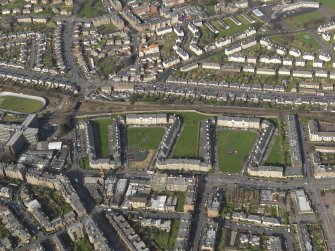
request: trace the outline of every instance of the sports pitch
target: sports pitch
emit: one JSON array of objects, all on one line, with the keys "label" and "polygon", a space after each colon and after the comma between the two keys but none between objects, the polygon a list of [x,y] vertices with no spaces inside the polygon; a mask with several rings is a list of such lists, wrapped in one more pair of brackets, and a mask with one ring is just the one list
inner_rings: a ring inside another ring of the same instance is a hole
[{"label": "sports pitch", "polygon": [[44,104],[40,101],[27,98],[12,96],[2,96],[4,97],[0,97],[0,109],[3,110],[20,113],[32,113],[37,111],[43,108]]}]

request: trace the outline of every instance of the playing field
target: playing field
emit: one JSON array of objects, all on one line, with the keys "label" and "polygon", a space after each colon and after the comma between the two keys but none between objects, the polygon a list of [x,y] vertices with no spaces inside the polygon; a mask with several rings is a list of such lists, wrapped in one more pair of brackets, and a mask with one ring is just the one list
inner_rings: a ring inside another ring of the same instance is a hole
[{"label": "playing field", "polygon": [[37,100],[35,100],[27,98],[12,96],[4,96],[0,98],[0,109],[16,112],[23,113],[32,113],[37,111],[43,108],[43,103]]},{"label": "playing field", "polygon": [[180,116],[183,122],[183,128],[178,139],[177,140],[176,145],[171,155],[175,158],[180,158],[184,157],[191,158],[196,158],[198,155],[198,142],[200,122],[202,120],[208,118],[208,116],[193,112],[186,113],[179,113],[175,115]]},{"label": "playing field", "polygon": [[257,135],[253,132],[248,131],[226,130],[220,130],[217,132],[218,142],[218,159],[219,163],[220,171],[225,172],[234,173],[238,173],[241,169],[250,152],[251,148],[254,143]]},{"label": "playing field", "polygon": [[144,149],[151,150],[156,150],[164,134],[164,128],[158,127],[132,127],[127,129],[128,148]]}]

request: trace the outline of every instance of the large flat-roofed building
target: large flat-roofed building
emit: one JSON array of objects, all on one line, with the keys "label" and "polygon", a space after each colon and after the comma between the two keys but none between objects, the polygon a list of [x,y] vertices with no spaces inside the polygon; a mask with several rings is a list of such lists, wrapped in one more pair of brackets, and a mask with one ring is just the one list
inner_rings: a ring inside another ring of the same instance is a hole
[{"label": "large flat-roofed building", "polygon": [[26,119],[22,122],[21,126],[26,129],[26,128],[30,127],[32,128],[36,128],[38,127],[38,123],[37,116],[36,114],[29,114]]},{"label": "large flat-roofed building", "polygon": [[314,120],[309,120],[308,124],[309,134],[310,140],[313,141],[319,142],[321,141],[330,142],[335,141],[335,131],[320,131],[319,128],[318,122]]},{"label": "large flat-roofed building", "polygon": [[10,155],[16,155],[21,153],[21,152],[28,144],[33,145],[37,144],[39,140],[38,135],[39,131],[38,126],[38,122],[36,114],[30,114],[22,123],[21,125],[15,124],[8,125],[0,124],[0,140],[5,146],[5,152]]},{"label": "large flat-roofed building", "polygon": [[129,125],[155,125],[162,124],[164,125],[168,123],[168,119],[167,114],[127,114],[126,117],[126,123]]},{"label": "large flat-roofed building", "polygon": [[28,127],[30,128],[26,128],[23,132],[23,135],[28,143],[31,145],[34,145],[38,143],[39,139],[38,140],[38,135],[39,131],[38,128],[34,128]]},{"label": "large flat-roofed building", "polygon": [[312,209],[309,201],[306,195],[304,190],[295,190],[297,191],[293,191],[290,193],[293,201],[295,202],[297,208],[298,214],[304,214],[313,213],[313,209]]},{"label": "large flat-roofed building", "polygon": [[6,144],[5,147],[5,152],[10,155],[16,155],[20,153],[25,147],[27,143],[21,131],[16,131]]},{"label": "large flat-roofed building", "polygon": [[221,116],[217,118],[217,125],[231,128],[251,129],[260,129],[260,120],[259,118],[243,117],[223,116]]}]

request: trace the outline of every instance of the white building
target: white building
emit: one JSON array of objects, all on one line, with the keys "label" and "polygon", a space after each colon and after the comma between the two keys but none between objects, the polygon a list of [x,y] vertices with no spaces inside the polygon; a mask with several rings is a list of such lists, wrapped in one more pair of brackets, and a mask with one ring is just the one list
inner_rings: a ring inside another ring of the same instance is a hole
[{"label": "white building", "polygon": [[305,71],[294,70],[292,71],[292,75],[293,77],[304,78],[313,78],[313,72],[309,71]]},{"label": "white building", "polygon": [[231,62],[235,62],[244,63],[246,59],[244,55],[229,55],[228,57],[228,61]]},{"label": "white building", "polygon": [[198,46],[194,44],[190,44],[189,49],[198,56],[202,55],[203,54],[203,50]]},{"label": "white building", "polygon": [[295,62],[295,66],[304,67],[306,63],[307,62],[303,59],[296,59]]},{"label": "white building", "polygon": [[164,26],[166,27],[161,27],[156,29],[156,34],[159,36],[161,36],[172,32],[173,31],[171,26]]},{"label": "white building", "polygon": [[279,68],[278,71],[278,75],[283,76],[290,76],[291,74],[291,70],[286,68]]},{"label": "white building", "polygon": [[319,59],[325,61],[326,62],[330,62],[332,58],[331,57],[329,54],[325,53],[321,53],[319,56]]},{"label": "white building", "polygon": [[313,63],[313,67],[320,68],[324,67],[323,66],[323,61],[319,60],[314,60]]},{"label": "white building", "polygon": [[284,66],[293,66],[293,60],[289,58],[283,58],[282,63]]},{"label": "white building", "polygon": [[276,69],[266,68],[258,68],[257,67],[256,74],[261,75],[269,75],[273,76],[276,75]]},{"label": "white building", "polygon": [[301,55],[301,51],[295,48],[291,48],[289,51],[289,55],[290,55],[294,57],[300,57]]},{"label": "white building", "polygon": [[202,68],[205,69],[220,70],[221,66],[222,65],[218,63],[208,62],[203,62],[202,64]]}]

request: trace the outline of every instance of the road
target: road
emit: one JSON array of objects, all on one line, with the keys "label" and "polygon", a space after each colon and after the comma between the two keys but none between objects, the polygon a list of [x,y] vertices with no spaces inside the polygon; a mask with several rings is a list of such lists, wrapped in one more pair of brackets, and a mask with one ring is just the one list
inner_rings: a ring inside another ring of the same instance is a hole
[{"label": "road", "polygon": [[75,79],[80,82],[80,78],[79,71],[77,65],[77,64],[74,59],[74,56],[72,50],[72,37],[74,25],[73,19],[71,19],[66,21],[64,29],[62,33],[62,38],[64,49],[63,53],[64,53],[67,64],[74,79]]},{"label": "road", "polygon": [[205,221],[207,220],[206,206],[211,187],[210,186],[205,180],[202,181],[200,177],[199,181],[198,190],[198,197],[196,205],[196,209],[192,220],[193,224],[193,228],[195,228],[193,239],[193,246],[192,250],[199,250],[201,240],[202,236],[202,229],[205,225]]}]

